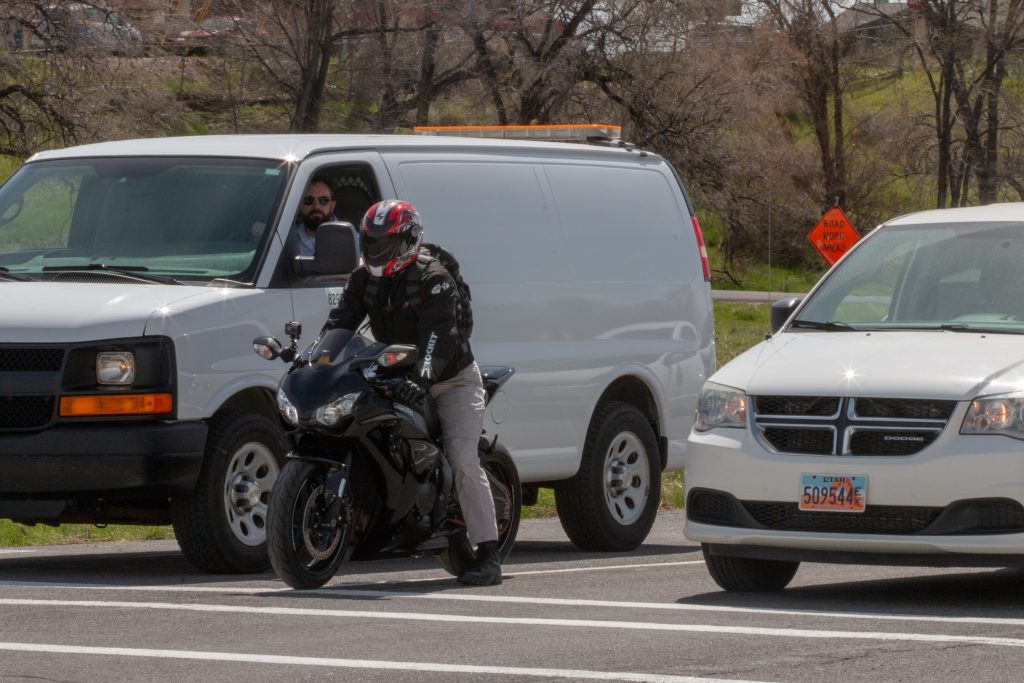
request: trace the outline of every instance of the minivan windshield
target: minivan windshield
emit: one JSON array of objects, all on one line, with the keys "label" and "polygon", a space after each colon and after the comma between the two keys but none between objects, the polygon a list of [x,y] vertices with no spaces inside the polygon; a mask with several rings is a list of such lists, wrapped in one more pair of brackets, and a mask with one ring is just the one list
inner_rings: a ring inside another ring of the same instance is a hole
[{"label": "minivan windshield", "polygon": [[791,326],[799,329],[841,331],[872,329],[944,329],[952,331],[983,331],[1024,334],[1024,223],[999,222],[995,223],[954,223],[882,226],[857,247],[825,280],[797,314]]},{"label": "minivan windshield", "polygon": [[258,256],[267,241],[288,176],[288,166],[276,160],[177,158],[108,158],[51,160],[24,164],[0,189],[0,266],[7,273],[45,280],[76,269],[143,274],[155,280],[204,283],[217,279],[245,282],[254,281]]}]

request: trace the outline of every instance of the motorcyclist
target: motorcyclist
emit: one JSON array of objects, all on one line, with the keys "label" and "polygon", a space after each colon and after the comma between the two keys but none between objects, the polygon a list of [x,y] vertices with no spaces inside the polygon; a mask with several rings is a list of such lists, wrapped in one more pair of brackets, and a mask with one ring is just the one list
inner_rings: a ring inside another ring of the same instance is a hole
[{"label": "motorcyclist", "polygon": [[[325,328],[356,329],[368,315],[375,340],[390,344],[416,344],[421,355],[409,378],[395,392],[396,399],[413,406],[422,401],[427,393],[434,399],[442,427],[445,450],[454,472],[456,487],[470,543],[477,546],[477,561],[458,576],[460,584],[489,585],[502,583],[495,509],[487,477],[478,460],[478,441],[482,432],[485,398],[480,372],[468,343],[458,331],[456,312],[457,293],[454,279],[437,259],[418,259],[423,236],[421,218],[412,204],[391,198],[370,206],[359,227],[362,264],[352,273],[337,307],[331,310]],[[407,281],[413,268],[421,269],[418,295],[410,297]]]}]

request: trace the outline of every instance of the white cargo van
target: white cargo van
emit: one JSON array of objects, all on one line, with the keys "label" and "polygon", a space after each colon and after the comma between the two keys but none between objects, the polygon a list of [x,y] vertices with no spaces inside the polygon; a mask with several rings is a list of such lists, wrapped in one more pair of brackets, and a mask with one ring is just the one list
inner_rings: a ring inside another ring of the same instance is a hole
[{"label": "white cargo van", "polygon": [[305,187],[314,176],[327,178],[335,190],[338,219],[355,223],[371,202],[388,196],[411,200],[424,218],[426,239],[453,250],[472,289],[475,326],[472,342],[480,363],[513,366],[518,373],[489,409],[485,427],[512,450],[530,502],[539,487],[555,487],[559,514],[571,541],[588,549],[630,549],[643,541],[654,519],[662,470],[681,468],[699,388],[715,365],[709,276],[697,222],[681,183],[667,161],[649,152],[589,145],[408,136],[215,136],[111,142],[37,154],[0,187],[0,476],[0,516],[28,523],[173,523],[181,549],[198,567],[217,572],[260,570],[266,566],[264,525],[267,500],[287,448],[274,397],[282,368],[252,353],[253,337],[283,334],[286,321],[300,321],[311,343],[344,286],[344,278],[323,275],[324,254],[299,274],[295,256],[295,218]]}]

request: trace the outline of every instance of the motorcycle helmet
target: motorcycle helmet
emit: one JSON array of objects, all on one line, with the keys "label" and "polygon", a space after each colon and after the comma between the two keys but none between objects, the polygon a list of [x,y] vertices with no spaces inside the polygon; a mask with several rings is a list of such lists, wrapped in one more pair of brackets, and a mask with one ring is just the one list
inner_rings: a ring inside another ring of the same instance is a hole
[{"label": "motorcycle helmet", "polygon": [[371,275],[391,277],[401,272],[416,260],[422,240],[422,224],[419,214],[411,204],[397,199],[388,199],[376,203],[368,209],[360,224],[360,249],[363,260]]}]

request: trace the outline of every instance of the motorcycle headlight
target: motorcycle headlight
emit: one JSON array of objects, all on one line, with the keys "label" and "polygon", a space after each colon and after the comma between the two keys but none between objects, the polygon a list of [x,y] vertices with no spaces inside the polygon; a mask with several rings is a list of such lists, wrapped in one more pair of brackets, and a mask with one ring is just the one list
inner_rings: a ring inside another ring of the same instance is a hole
[{"label": "motorcycle headlight", "polygon": [[722,427],[729,428],[745,428],[747,424],[747,398],[745,392],[729,387],[708,382],[703,385],[698,401],[697,417],[694,429],[697,431],[707,431],[711,429]]},{"label": "motorcycle headlight", "polygon": [[316,421],[322,425],[329,427],[335,426],[341,418],[351,415],[354,407],[362,392],[354,392],[343,396],[319,408],[316,413]]},{"label": "motorcycle headlight", "polygon": [[277,403],[279,411],[288,424],[297,425],[299,421],[298,411],[288,398],[281,388],[278,388],[277,395]]},{"label": "motorcycle headlight", "polygon": [[978,398],[972,401],[963,421],[960,434],[996,434],[1024,440],[1024,394],[1010,394]]}]

